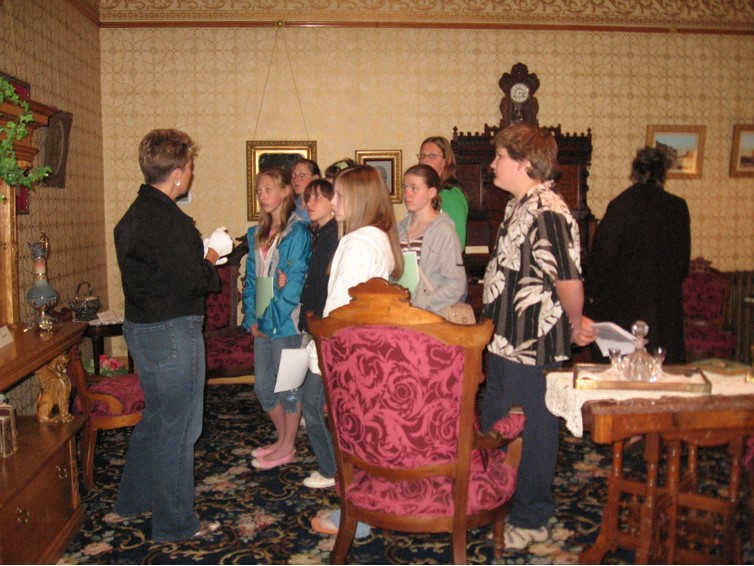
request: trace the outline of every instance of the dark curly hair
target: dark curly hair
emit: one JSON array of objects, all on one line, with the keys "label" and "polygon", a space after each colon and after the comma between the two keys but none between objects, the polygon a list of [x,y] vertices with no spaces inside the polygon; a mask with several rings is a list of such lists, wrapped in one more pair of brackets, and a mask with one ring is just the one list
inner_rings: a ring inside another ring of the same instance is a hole
[{"label": "dark curly hair", "polygon": [[672,166],[676,159],[676,151],[671,147],[663,148],[646,146],[638,150],[632,164],[631,175],[631,180],[636,183],[640,183],[645,184],[650,183],[659,186],[663,186],[666,178],[667,170]]}]

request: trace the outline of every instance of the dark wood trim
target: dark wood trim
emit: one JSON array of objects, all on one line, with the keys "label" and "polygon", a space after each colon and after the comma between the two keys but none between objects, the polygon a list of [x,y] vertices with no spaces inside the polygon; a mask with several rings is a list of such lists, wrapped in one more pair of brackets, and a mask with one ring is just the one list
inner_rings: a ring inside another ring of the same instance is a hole
[{"label": "dark wood trim", "polygon": [[213,21],[202,20],[192,21],[106,21],[99,24],[103,28],[184,28],[189,27],[206,28],[217,27],[221,28],[234,27],[244,28],[253,27],[326,28],[429,29],[507,30],[616,32],[623,33],[668,33],[722,35],[754,35],[754,29],[728,29],[670,26],[665,25],[651,26],[631,26],[584,24],[527,24],[505,23],[461,22],[362,21],[282,21],[278,20],[256,21],[235,21],[231,20]]},{"label": "dark wood trim", "polygon": [[89,3],[84,0],[68,0],[69,3],[90,21],[99,27],[102,25],[99,19],[99,14],[96,8],[92,7]]}]

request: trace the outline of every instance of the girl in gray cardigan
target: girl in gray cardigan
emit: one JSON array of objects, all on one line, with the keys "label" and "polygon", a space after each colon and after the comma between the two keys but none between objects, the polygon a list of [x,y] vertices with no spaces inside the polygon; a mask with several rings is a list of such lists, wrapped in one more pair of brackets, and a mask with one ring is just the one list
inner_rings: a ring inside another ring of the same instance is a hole
[{"label": "girl in gray cardigan", "polygon": [[442,211],[438,188],[440,183],[438,175],[431,166],[420,164],[409,168],[404,175],[404,202],[409,213],[399,225],[398,229],[402,252],[416,252],[419,268],[419,282],[411,293],[411,303],[416,306],[439,314],[449,306],[465,299],[467,290],[467,279],[461,254],[461,245],[453,221]]}]

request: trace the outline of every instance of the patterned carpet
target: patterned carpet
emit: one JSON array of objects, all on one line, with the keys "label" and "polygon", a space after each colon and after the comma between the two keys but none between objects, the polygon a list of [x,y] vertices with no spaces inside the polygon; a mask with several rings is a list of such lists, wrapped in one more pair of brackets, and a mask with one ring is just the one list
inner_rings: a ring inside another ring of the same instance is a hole
[{"label": "patterned carpet", "polygon": [[[271,440],[272,426],[262,414],[249,385],[207,387],[204,430],[196,451],[196,509],[202,520],[220,520],[222,529],[207,540],[158,544],[148,540],[149,516],[116,525],[105,524],[101,518],[112,509],[130,429],[101,432],[96,449],[95,474],[96,488],[84,496],[88,514],[79,534],[71,541],[59,563],[77,564],[190,563],[202,564],[253,563],[326,564],[335,538],[311,532],[308,521],[321,508],[338,506],[334,490],[309,490],[300,483],[316,467],[303,430],[297,440],[298,460],[293,464],[269,471],[258,471],[250,466],[250,451],[259,444]],[[506,552],[506,564],[576,563],[579,551],[596,538],[606,497],[606,478],[610,463],[609,448],[571,437],[563,428],[554,491],[558,505],[556,517],[551,523],[552,541],[532,545],[527,552]],[[348,561],[361,564],[442,564],[451,562],[449,535],[414,535],[373,529],[370,536],[353,544]],[[469,531],[468,561],[473,564],[492,563],[492,550],[488,527]],[[722,452],[713,450],[701,462],[702,476],[721,478],[727,471]],[[632,563],[633,552],[619,551],[606,555],[604,564]],[[639,471],[642,466],[641,451],[638,447],[626,453],[626,466]],[[744,547],[744,560],[751,564],[754,554],[748,542]]]}]

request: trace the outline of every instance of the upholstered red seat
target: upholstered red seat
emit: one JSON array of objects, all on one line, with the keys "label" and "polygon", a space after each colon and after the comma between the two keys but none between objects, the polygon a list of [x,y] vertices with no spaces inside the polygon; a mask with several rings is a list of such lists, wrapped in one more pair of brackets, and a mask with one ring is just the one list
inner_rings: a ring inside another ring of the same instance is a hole
[{"label": "upholstered red seat", "polygon": [[[347,492],[347,497],[360,507],[374,511],[381,511],[397,515],[434,516],[445,516],[453,510],[452,478],[440,476],[414,481],[403,481],[393,482],[358,471],[354,475],[354,480]],[[505,454],[500,450],[488,450],[488,459],[485,464],[478,450],[472,451],[471,469],[469,479],[470,486],[466,512],[470,515],[501,506],[512,496],[515,489],[517,471],[505,463]]]},{"label": "upholstered red seat", "polygon": [[251,336],[242,327],[238,327],[234,332],[213,334],[205,334],[207,377],[220,377],[252,374],[254,363],[253,342]]},{"label": "upholstered red seat", "polygon": [[[507,504],[515,489],[520,439],[509,446],[509,455],[493,442],[478,443],[475,422],[475,396],[481,379],[481,352],[491,337],[492,325],[489,321],[479,325],[457,326],[434,314],[408,305],[408,292],[381,279],[373,279],[349,290],[355,300],[321,320],[310,315],[309,326],[317,342],[337,460],[337,482],[342,512],[341,525],[331,559],[335,564],[344,560],[353,537],[357,520],[387,529],[452,533],[454,562],[466,562],[466,528],[495,522],[496,553],[502,546],[502,530]],[[518,435],[523,427],[523,414],[511,414],[499,423],[499,436]]]},{"label": "upholstered red seat", "polygon": [[710,267],[710,262],[697,257],[691,263],[689,275],[685,278],[682,285],[684,320],[684,343],[689,361],[705,358],[716,357],[727,359],[731,358],[735,352],[736,340],[734,333],[724,328],[724,316],[730,293],[731,283],[726,276]]},{"label": "upholstered red seat", "polygon": [[97,431],[135,426],[140,420],[145,403],[138,375],[130,374],[103,377],[95,376],[89,381],[82,366],[78,348],[72,348],[68,371],[72,386],[76,389],[76,397],[74,401],[74,411],[88,416],[82,434],[81,451],[84,485],[90,490],[94,485],[93,470]]},{"label": "upholstered red seat", "polygon": [[237,308],[240,299],[237,284],[239,273],[240,254],[233,252],[227,264],[216,267],[221,283],[220,292],[207,294],[205,305],[205,326],[204,330],[206,357],[207,378],[240,376],[254,374],[253,340],[250,334],[237,324]]},{"label": "upholstered red seat", "polygon": [[[90,416],[109,416],[126,415],[142,411],[145,405],[143,391],[137,374],[124,374],[102,378],[88,388],[89,394],[103,394],[113,397],[121,404],[122,408],[112,403],[108,404],[104,399],[91,396]],[[77,395],[74,402],[74,413],[83,414],[81,396]]]}]

